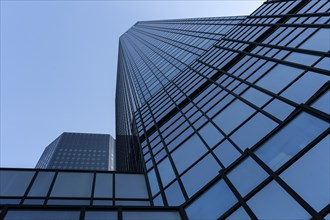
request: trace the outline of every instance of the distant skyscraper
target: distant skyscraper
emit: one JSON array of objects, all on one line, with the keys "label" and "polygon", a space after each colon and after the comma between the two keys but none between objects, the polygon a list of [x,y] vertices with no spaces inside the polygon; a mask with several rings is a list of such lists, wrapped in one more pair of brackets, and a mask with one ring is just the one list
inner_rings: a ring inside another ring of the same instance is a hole
[{"label": "distant skyscraper", "polygon": [[73,133],[65,132],[57,138],[49,145],[47,146],[35,168],[62,169],[91,170],[114,170],[115,163],[114,159],[115,141],[110,135],[104,134]]},{"label": "distant skyscraper", "polygon": [[[255,219],[330,219],[330,160],[329,137],[330,108],[329,104],[330,46],[330,2],[326,0],[267,1],[248,17],[203,18],[139,22],[120,37],[116,97],[116,136],[117,168],[116,172],[88,171],[2,169],[0,199],[2,203],[0,217],[7,219],[40,219],[50,215],[56,219],[116,219],[120,220],[137,219],[151,220],[158,219],[174,220]],[[57,138],[46,150],[40,164],[52,163],[57,150],[62,138]]]}]

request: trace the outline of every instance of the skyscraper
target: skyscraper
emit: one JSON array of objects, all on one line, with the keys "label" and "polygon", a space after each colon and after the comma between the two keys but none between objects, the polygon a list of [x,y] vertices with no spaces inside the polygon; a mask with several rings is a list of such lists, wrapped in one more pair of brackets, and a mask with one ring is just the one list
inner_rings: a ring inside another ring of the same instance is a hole
[{"label": "skyscraper", "polygon": [[94,171],[32,170],[2,169],[2,190],[0,196],[2,202],[0,218],[14,219],[20,216],[29,216],[33,219],[50,213],[54,216],[71,216],[66,219],[173,219],[330,219],[330,166],[329,135],[330,109],[329,104],[330,46],[330,1],[289,1],[267,1],[249,16],[217,18],[204,18],[138,22],[120,38],[118,62],[116,104],[116,134],[117,170],[113,172]]},{"label": "skyscraper", "polygon": [[114,161],[115,141],[110,135],[104,134],[74,133],[65,132],[49,144],[45,149],[36,166],[36,168],[46,169],[44,168],[53,169],[65,169],[88,170],[114,170],[115,163]]}]

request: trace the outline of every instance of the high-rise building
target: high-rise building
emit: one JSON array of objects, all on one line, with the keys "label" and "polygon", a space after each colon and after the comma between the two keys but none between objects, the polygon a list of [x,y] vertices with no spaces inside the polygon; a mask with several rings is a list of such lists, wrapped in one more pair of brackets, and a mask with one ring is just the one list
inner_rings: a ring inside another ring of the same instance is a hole
[{"label": "high-rise building", "polygon": [[115,150],[115,141],[110,135],[106,134],[73,133],[65,132],[49,144],[45,149],[36,166],[36,168],[45,169],[64,169],[87,170],[115,170],[115,160],[114,156]]},{"label": "high-rise building", "polygon": [[0,209],[0,218],[17,219],[23,215],[26,219],[36,219],[51,215],[56,219],[184,219],[330,219],[330,151],[329,147],[330,97],[330,1],[300,0],[277,1],[267,1],[249,16],[217,18],[203,18],[138,22],[120,38],[118,64],[116,102],[116,172],[99,171],[0,169],[1,176]]}]

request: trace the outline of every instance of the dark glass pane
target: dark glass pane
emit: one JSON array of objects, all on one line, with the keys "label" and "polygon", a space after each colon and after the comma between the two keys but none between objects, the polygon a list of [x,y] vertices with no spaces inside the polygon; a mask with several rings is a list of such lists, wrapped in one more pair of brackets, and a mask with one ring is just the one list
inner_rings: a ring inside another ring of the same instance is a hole
[{"label": "dark glass pane", "polygon": [[95,186],[94,197],[103,198],[111,198],[113,195],[113,174],[103,173],[97,173],[96,176]]},{"label": "dark glass pane", "polygon": [[123,220],[166,220],[180,220],[181,218],[179,213],[175,211],[124,211],[123,214]]},{"label": "dark glass pane", "polygon": [[56,199],[49,199],[47,202],[48,205],[90,205],[90,200],[72,200]]},{"label": "dark glass pane", "polygon": [[115,196],[117,198],[148,198],[148,194],[145,180],[145,176],[142,174],[115,174],[115,191],[116,189]]},{"label": "dark glass pane", "polygon": [[54,172],[39,172],[28,194],[28,196],[46,196],[49,190],[49,188],[54,176]]},{"label": "dark glass pane", "polygon": [[4,170],[0,170],[0,196],[23,196],[34,174],[34,171],[24,171]]},{"label": "dark glass pane", "polygon": [[150,206],[150,202],[148,201],[122,201],[117,200],[116,202],[115,200],[115,205],[131,206]]},{"label": "dark glass pane", "polygon": [[113,201],[111,200],[93,200],[93,205],[98,206],[96,205],[112,206],[113,205]]},{"label": "dark glass pane", "polygon": [[25,199],[23,203],[24,204],[31,204],[42,205],[44,203],[44,199]]},{"label": "dark glass pane", "polygon": [[49,210],[8,210],[6,217],[5,215],[5,220],[23,220],[21,219],[28,220],[46,220],[44,219],[51,220],[78,220],[80,215],[80,211],[67,211],[55,210],[57,211]]},{"label": "dark glass pane", "polygon": [[118,218],[118,213],[115,211],[86,211],[85,214],[85,220],[117,220]]}]

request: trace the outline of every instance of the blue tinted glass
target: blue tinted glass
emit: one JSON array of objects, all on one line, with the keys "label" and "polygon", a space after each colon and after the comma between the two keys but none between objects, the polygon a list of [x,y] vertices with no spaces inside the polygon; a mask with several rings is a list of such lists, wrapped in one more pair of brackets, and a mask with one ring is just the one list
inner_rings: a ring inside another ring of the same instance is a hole
[{"label": "blue tinted glass", "polygon": [[294,109],[292,106],[285,103],[277,99],[275,99],[264,108],[264,110],[268,112],[274,116],[282,120],[284,120]]},{"label": "blue tinted glass", "polygon": [[97,173],[96,176],[94,193],[94,197],[104,198],[108,198],[113,196],[113,174],[101,173]]},{"label": "blue tinted glass", "polygon": [[243,151],[247,148],[249,148],[254,145],[272,130],[278,125],[277,123],[265,116],[261,113],[259,113],[253,117],[240,128],[232,135],[231,134],[231,138]]},{"label": "blue tinted glass", "polygon": [[4,170],[0,170],[0,196],[23,196],[34,174],[34,171],[24,171]]},{"label": "blue tinted glass", "polygon": [[163,206],[164,205],[163,200],[161,194],[160,194],[153,200],[154,206]]},{"label": "blue tinted glass", "polygon": [[215,160],[211,154],[209,154],[187,172],[181,178],[186,190],[188,195],[191,196],[194,194],[204,186],[211,180],[216,176],[218,175],[219,171],[221,168],[217,162]]},{"label": "blue tinted glass", "polygon": [[164,187],[168,185],[170,181],[172,181],[175,177],[175,175],[169,160],[168,158],[167,158],[163,160],[158,166],[159,173]]},{"label": "blue tinted glass", "polygon": [[117,220],[118,216],[118,213],[115,211],[86,211],[85,214],[85,220]]},{"label": "blue tinted glass", "polygon": [[229,220],[246,220],[251,219],[244,209],[241,207],[238,209],[227,218]]},{"label": "blue tinted glass", "polygon": [[282,96],[298,103],[303,103],[307,101],[319,88],[329,80],[329,77],[321,74],[318,74],[314,72],[308,72],[286,90],[281,94]]},{"label": "blue tinted glass", "polygon": [[222,139],[223,139],[223,135],[218,131],[214,125],[211,124],[213,123],[209,123],[207,124],[199,130],[199,133],[209,146],[212,147]]},{"label": "blue tinted glass", "polygon": [[262,79],[257,82],[257,85],[272,92],[277,93],[296,78],[303,70],[279,64],[278,65],[268,72]]},{"label": "blue tinted glass", "polygon": [[9,210],[6,215],[5,220],[23,220],[21,219],[28,220],[46,220],[44,219],[51,220],[78,220],[80,215],[80,211],[63,211],[59,210],[55,211],[49,210],[33,210],[35,211],[29,210]]},{"label": "blue tinted glass", "polygon": [[320,29],[315,33],[305,42],[300,46],[300,48],[312,50],[327,52],[330,50],[330,40],[329,42],[330,30],[328,29]]},{"label": "blue tinted glass", "polygon": [[247,105],[241,101],[237,100],[233,102],[228,106],[213,119],[216,124],[226,133],[228,134],[229,133],[240,124],[250,116],[255,110]]},{"label": "blue tinted glass", "polygon": [[309,151],[305,155],[292,165],[279,176],[285,181],[306,201],[315,209],[319,211],[323,208],[330,203],[330,182],[329,178],[330,170],[330,157],[329,159],[330,152],[329,148],[330,144],[329,135],[320,142]]},{"label": "blue tinted glass", "polygon": [[267,173],[252,159],[249,157],[243,161],[228,174],[227,175],[230,180],[239,192],[243,197],[246,195],[253,189],[258,185],[265,179],[268,177]]},{"label": "blue tinted glass", "polygon": [[115,200],[115,205],[131,206],[150,206],[150,202],[148,201],[139,201],[127,200],[129,201],[125,200],[126,201],[122,200],[117,200],[116,202]]},{"label": "blue tinted glass", "polygon": [[115,179],[115,191],[116,189],[115,197],[118,198],[148,198],[148,194],[145,180],[145,176],[142,174],[116,174]]},{"label": "blue tinted glass", "polygon": [[318,56],[306,54],[294,52],[293,52],[284,59],[286,60],[295,63],[297,63],[305,65],[310,66],[316,62],[320,57]]},{"label": "blue tinted glass", "polygon": [[169,206],[178,206],[182,204],[185,200],[183,196],[179,185],[177,181],[174,182],[174,183],[169,186],[170,187],[166,189],[165,192],[167,200]]},{"label": "blue tinted glass", "polygon": [[330,114],[330,101],[329,103],[330,97],[330,91],[328,91],[324,94],[317,100],[312,104],[312,108],[313,107],[328,114]]},{"label": "blue tinted glass", "polygon": [[249,88],[246,92],[243,93],[242,97],[247,100],[251,102],[255,105],[259,107],[260,107],[265,104],[269,99],[270,101],[270,96],[266,95],[265,93],[261,92],[260,91],[253,88]]},{"label": "blue tinted glass", "polygon": [[151,192],[153,196],[157,193],[159,192],[159,188],[158,183],[156,176],[155,170],[153,169],[151,170],[147,173],[148,177],[149,185],[150,183]]},{"label": "blue tinted glass", "polygon": [[177,168],[179,173],[181,173],[204,154],[207,150],[207,149],[198,136],[195,134],[186,141],[181,145],[172,153],[172,157]]},{"label": "blue tinted glass", "polygon": [[214,150],[214,152],[224,166],[226,167],[228,166],[240,156],[242,156],[241,155],[237,149],[228,141],[227,140],[223,142]]},{"label": "blue tinted glass", "polygon": [[222,179],[212,187],[189,205],[186,209],[187,214],[189,219],[193,220],[210,219],[217,219],[223,214],[237,202],[237,200],[232,192],[228,187]]},{"label": "blue tinted glass", "polygon": [[44,200],[42,199],[25,199],[23,204],[31,204],[42,205],[44,202]]},{"label": "blue tinted glass", "polygon": [[281,129],[281,130],[259,148],[255,152],[268,166],[274,170],[276,170],[287,161],[295,155],[307,145],[322,132],[330,126],[325,122],[305,113],[302,113],[298,116],[285,127]]},{"label": "blue tinted glass", "polygon": [[275,182],[273,181],[265,187],[247,202],[249,206],[258,218],[259,219],[309,219],[310,215],[282,188]]},{"label": "blue tinted glass", "polygon": [[0,199],[0,204],[19,204],[21,201],[21,199]]},{"label": "blue tinted glass", "polygon": [[90,205],[90,200],[70,200],[64,199],[66,200],[62,199],[49,199],[47,202],[48,205]]},{"label": "blue tinted glass", "polygon": [[93,203],[93,205],[96,206],[98,205],[111,206],[113,205],[113,201],[111,200],[95,200],[94,198]]},{"label": "blue tinted glass", "polygon": [[124,211],[123,214],[123,220],[157,220],[180,220],[181,218],[179,212],[173,211],[147,211],[149,212],[143,211]]},{"label": "blue tinted glass", "polygon": [[52,197],[90,197],[91,195],[91,191],[93,178],[93,174],[91,173],[86,173],[66,172],[59,172],[56,179],[51,194]]},{"label": "blue tinted glass", "polygon": [[28,196],[46,196],[48,192],[50,185],[53,179],[54,173],[55,172],[39,172],[28,194]]}]

